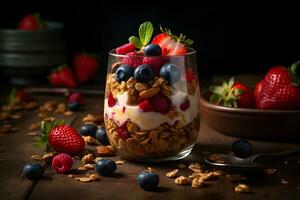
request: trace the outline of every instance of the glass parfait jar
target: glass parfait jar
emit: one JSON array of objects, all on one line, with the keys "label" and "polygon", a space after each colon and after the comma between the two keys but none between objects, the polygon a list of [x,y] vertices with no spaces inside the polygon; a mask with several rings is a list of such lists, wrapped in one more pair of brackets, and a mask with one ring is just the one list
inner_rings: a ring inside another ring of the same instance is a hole
[{"label": "glass parfait jar", "polygon": [[157,56],[147,57],[143,55],[137,55],[129,56],[116,54],[114,50],[110,51],[109,55],[104,106],[104,117],[107,135],[112,146],[119,156],[125,159],[141,162],[155,162],[173,160],[177,160],[186,157],[191,152],[198,135],[200,123],[199,100],[200,96],[197,72],[196,53],[192,48],[187,54],[180,56]]}]

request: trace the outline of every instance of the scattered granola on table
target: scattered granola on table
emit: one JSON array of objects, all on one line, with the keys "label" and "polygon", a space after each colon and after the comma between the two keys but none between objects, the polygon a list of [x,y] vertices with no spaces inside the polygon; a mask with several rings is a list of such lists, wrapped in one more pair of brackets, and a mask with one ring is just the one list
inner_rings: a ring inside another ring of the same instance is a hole
[{"label": "scattered granola on table", "polygon": [[235,192],[238,193],[249,193],[250,191],[250,187],[248,185],[244,184],[238,184],[234,189]]}]

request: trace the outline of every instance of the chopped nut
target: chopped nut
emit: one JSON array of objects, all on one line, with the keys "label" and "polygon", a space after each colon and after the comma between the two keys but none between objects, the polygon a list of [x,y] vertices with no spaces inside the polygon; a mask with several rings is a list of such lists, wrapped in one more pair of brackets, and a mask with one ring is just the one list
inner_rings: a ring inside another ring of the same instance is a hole
[{"label": "chopped nut", "polygon": [[94,137],[90,136],[82,136],[82,137],[87,144],[91,145],[95,145],[96,143],[96,139]]},{"label": "chopped nut", "polygon": [[30,136],[37,136],[37,132],[28,132],[27,135]]},{"label": "chopped nut", "polygon": [[88,169],[84,166],[79,166],[77,169],[81,171],[87,171]]},{"label": "chopped nut", "polygon": [[188,167],[191,171],[196,172],[202,172],[201,167],[199,163],[192,163],[194,164],[190,164]]},{"label": "chopped nut", "polygon": [[139,92],[143,91],[149,88],[150,87],[146,84],[142,83],[140,83],[139,82],[135,84],[135,89]]},{"label": "chopped nut", "polygon": [[31,131],[35,131],[39,129],[40,127],[40,122],[36,122],[38,123],[32,123],[28,126],[28,130]]},{"label": "chopped nut", "polygon": [[217,154],[212,154],[207,158],[210,160],[217,163],[225,163],[225,161],[222,156],[221,156]]},{"label": "chopped nut", "polygon": [[117,160],[115,163],[118,165],[124,165],[125,163],[125,161],[123,160]]},{"label": "chopped nut", "polygon": [[101,156],[114,156],[115,154],[115,153],[111,146],[109,145],[107,146],[97,146],[96,149],[97,153]]},{"label": "chopped nut", "polygon": [[148,168],[144,171],[150,172],[154,172],[155,170],[151,167],[146,167]]},{"label": "chopped nut", "polygon": [[89,177],[91,180],[99,180],[100,178],[98,174],[90,174]]},{"label": "chopped nut", "polygon": [[95,121],[95,117],[93,115],[89,114],[85,116],[82,121],[86,123],[93,123]]},{"label": "chopped nut", "polygon": [[96,163],[103,158],[99,157],[96,157],[94,160],[95,164]]},{"label": "chopped nut", "polygon": [[147,89],[142,91],[142,92],[139,93],[139,97],[142,99],[150,98],[150,97],[154,96],[159,92],[160,88],[158,87],[154,87]]},{"label": "chopped nut", "polygon": [[26,103],[25,102],[24,107],[27,111],[28,110],[36,109],[38,107],[38,103],[34,101]]},{"label": "chopped nut", "polygon": [[213,176],[220,176],[224,175],[224,172],[220,170],[217,170],[212,172],[213,174]]},{"label": "chopped nut", "polygon": [[90,182],[93,180],[89,177],[78,177],[74,179],[77,180],[81,182]]},{"label": "chopped nut", "polygon": [[179,177],[175,179],[175,184],[183,186],[191,185],[192,181],[189,177],[181,176],[179,176]]},{"label": "chopped nut", "polygon": [[176,170],[173,170],[169,172],[166,173],[166,176],[170,178],[176,178],[178,175],[179,170],[178,169],[174,169]]},{"label": "chopped nut", "polygon": [[12,117],[11,118],[13,119],[17,119],[21,118],[21,115],[15,114],[10,116]]},{"label": "chopped nut", "polygon": [[235,182],[241,181],[246,179],[246,177],[244,177],[238,174],[227,174],[225,177],[229,180]]},{"label": "chopped nut", "polygon": [[94,169],[94,165],[90,164],[85,164],[84,166],[87,170]]},{"label": "chopped nut", "polygon": [[99,124],[99,125],[103,123],[104,122],[104,118],[103,115],[98,115],[94,117],[94,123]]},{"label": "chopped nut", "polygon": [[74,115],[74,112],[70,111],[67,111],[65,112],[64,113],[65,116],[70,116]]},{"label": "chopped nut", "polygon": [[92,163],[94,160],[93,154],[88,154],[84,156],[83,155],[82,159],[81,159],[83,164]]},{"label": "chopped nut", "polygon": [[238,184],[234,189],[235,192],[238,193],[249,193],[250,191],[250,187],[248,185],[244,184]]},{"label": "chopped nut", "polygon": [[54,111],[57,113],[65,113],[67,111],[67,107],[65,103],[59,103],[57,106],[56,110]]},{"label": "chopped nut", "polygon": [[49,114],[44,112],[40,112],[39,114],[38,112],[38,117],[41,118],[45,118],[49,116]]},{"label": "chopped nut", "polygon": [[265,170],[265,173],[268,175],[272,175],[276,173],[277,171],[277,169],[275,169],[269,168]]},{"label": "chopped nut", "polygon": [[288,184],[288,181],[286,179],[282,178],[281,181],[282,184]]},{"label": "chopped nut", "polygon": [[201,179],[195,178],[192,180],[192,184],[191,187],[194,188],[200,188],[204,186],[204,181]]},{"label": "chopped nut", "polygon": [[42,155],[36,154],[35,154],[31,156],[31,160],[32,159],[36,161],[43,161],[43,159]]}]

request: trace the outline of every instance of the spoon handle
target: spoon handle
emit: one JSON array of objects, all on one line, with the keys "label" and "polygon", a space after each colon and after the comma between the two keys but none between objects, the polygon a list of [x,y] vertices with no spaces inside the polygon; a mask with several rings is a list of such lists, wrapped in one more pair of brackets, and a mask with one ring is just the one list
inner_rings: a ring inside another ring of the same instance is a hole
[{"label": "spoon handle", "polygon": [[252,156],[251,157],[250,159],[253,163],[256,159],[264,157],[277,158],[287,156],[298,153],[300,153],[300,149],[296,150],[290,150],[278,152],[272,153],[259,153]]}]

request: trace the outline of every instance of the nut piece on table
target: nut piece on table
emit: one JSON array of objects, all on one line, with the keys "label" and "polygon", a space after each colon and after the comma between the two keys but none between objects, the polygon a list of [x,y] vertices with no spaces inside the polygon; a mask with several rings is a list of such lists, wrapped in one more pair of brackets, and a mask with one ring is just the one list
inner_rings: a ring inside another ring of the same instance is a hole
[{"label": "nut piece on table", "polygon": [[276,173],[277,171],[277,169],[275,169],[269,168],[264,171],[267,175],[272,175]]},{"label": "nut piece on table", "polygon": [[92,163],[93,163],[94,159],[94,158],[93,154],[88,154],[84,156],[83,156],[81,160],[83,164]]},{"label": "nut piece on table", "polygon": [[202,172],[201,167],[199,163],[193,163],[189,165],[188,168],[192,171],[196,173],[198,173]]},{"label": "nut piece on table", "polygon": [[115,154],[114,150],[113,150],[112,146],[108,145],[109,146],[97,146],[96,148],[97,154],[99,154],[101,156],[114,156]]},{"label": "nut piece on table", "polygon": [[169,178],[176,178],[178,175],[179,170],[178,169],[174,169],[176,170],[173,170],[169,172],[166,173],[166,176]]},{"label": "nut piece on table", "polygon": [[123,160],[118,160],[114,162],[118,165],[124,165],[125,163],[125,161]]},{"label": "nut piece on table", "polygon": [[91,145],[95,145],[96,143],[96,139],[91,136],[82,136],[82,137],[87,144]]},{"label": "nut piece on table", "polygon": [[248,185],[244,184],[238,184],[234,189],[235,192],[238,193],[249,193],[250,191],[250,187]]},{"label": "nut piece on table", "polygon": [[200,178],[201,179],[195,178],[192,180],[192,184],[191,187],[194,188],[200,188],[204,186],[204,180],[203,180]]},{"label": "nut piece on table", "polygon": [[183,186],[187,186],[192,184],[192,180],[188,177],[183,176],[179,176],[179,177],[175,179],[175,184]]}]

